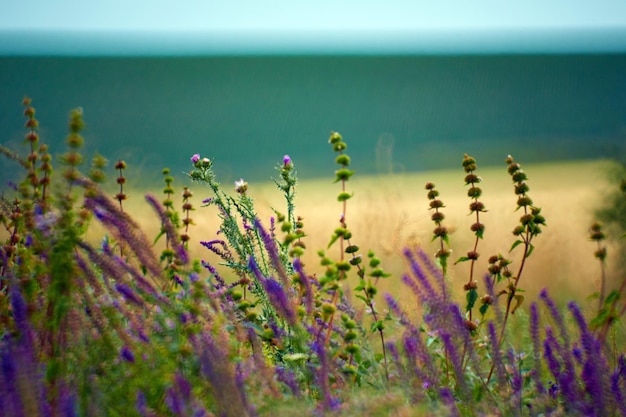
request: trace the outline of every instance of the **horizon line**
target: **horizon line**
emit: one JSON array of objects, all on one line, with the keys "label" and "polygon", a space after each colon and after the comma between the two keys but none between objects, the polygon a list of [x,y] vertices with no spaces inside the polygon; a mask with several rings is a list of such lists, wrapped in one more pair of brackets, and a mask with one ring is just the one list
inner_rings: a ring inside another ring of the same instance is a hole
[{"label": "horizon line", "polygon": [[98,56],[109,57],[124,56],[147,57],[154,56],[173,57],[196,56],[331,55],[391,55],[524,54],[621,53],[626,52],[626,27],[606,28],[571,28],[462,30],[456,31],[440,30],[362,31],[198,31],[181,32],[177,31],[94,31],[50,30],[0,30],[0,56]]}]

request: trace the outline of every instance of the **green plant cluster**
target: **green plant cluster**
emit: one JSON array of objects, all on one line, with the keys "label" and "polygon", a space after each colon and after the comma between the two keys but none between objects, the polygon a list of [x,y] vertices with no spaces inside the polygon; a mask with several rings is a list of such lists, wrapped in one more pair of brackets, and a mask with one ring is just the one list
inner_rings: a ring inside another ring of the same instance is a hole
[{"label": "green plant cluster", "polygon": [[[466,154],[462,160],[474,238],[473,246],[455,262],[471,263],[462,301],[455,300],[448,275],[449,237],[441,195],[433,183],[425,184],[437,250],[434,259],[419,248],[407,247],[402,254],[408,270],[401,278],[389,275],[373,249],[362,250],[348,224],[358,213],[348,215],[349,201],[356,196],[347,187],[354,173],[343,135],[332,131],[328,141],[336,157],[335,181],[340,214],[327,247],[318,250],[320,275],[309,273],[302,259],[308,249],[305,223],[295,207],[297,178],[294,161],[286,154],[277,165],[276,188],[285,196],[285,208],[261,219],[254,201],[254,187],[241,178],[230,191],[217,182],[212,159],[193,154],[187,178],[210,196],[203,200],[202,212],[219,218],[219,233],[200,244],[219,259],[219,265],[189,255],[197,216],[191,186],[183,186],[179,201],[170,170],[163,169],[163,196],[145,195],[160,231],[149,237],[125,207],[127,166],[123,160],[115,163],[117,194],[105,193],[107,161],[97,154],[86,167],[81,152],[84,124],[82,109],[70,112],[66,152],[54,163],[46,145],[40,143],[37,120],[30,99],[24,99],[26,157],[2,146],[0,152],[24,168],[25,177],[0,199],[0,223],[3,229],[0,259],[0,409],[5,416],[237,416],[274,415],[529,415],[626,415],[626,365],[619,323],[626,310],[625,281],[616,286],[606,281],[604,268],[608,253],[604,226],[598,222],[589,229],[603,277],[595,312],[586,317],[577,303],[571,301],[564,312],[545,290],[525,309],[521,277],[547,222],[529,195],[528,176],[510,155],[506,160],[520,217],[507,252],[490,255],[488,271],[477,271],[480,242],[489,237],[482,216],[485,212],[476,159]],[[389,279],[413,296],[413,301],[402,306],[394,295],[378,293],[381,279]],[[94,241],[93,230],[104,230]],[[224,269],[234,278],[221,276]]]}]

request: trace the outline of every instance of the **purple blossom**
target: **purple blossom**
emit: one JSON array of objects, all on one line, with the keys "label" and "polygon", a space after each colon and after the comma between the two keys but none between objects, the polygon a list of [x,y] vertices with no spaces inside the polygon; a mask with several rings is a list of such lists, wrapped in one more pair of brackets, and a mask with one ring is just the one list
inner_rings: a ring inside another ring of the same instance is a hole
[{"label": "purple blossom", "polygon": [[255,218],[254,225],[261,235],[265,248],[270,258],[272,265],[276,271],[284,286],[287,287],[290,285],[290,281],[286,273],[283,265],[281,261],[278,249],[276,243],[272,237],[265,229],[258,218]]},{"label": "purple blossom", "polygon": [[459,388],[459,394],[463,395],[464,399],[468,400],[471,398],[465,377],[461,358],[457,349],[453,342],[452,337],[448,332],[441,332],[441,338],[446,349],[447,354],[453,368],[456,378],[456,382]]},{"label": "purple blossom", "polygon": [[131,350],[126,346],[123,346],[120,352],[120,357],[124,360],[128,362],[134,363],[135,361],[135,357]]},{"label": "purple blossom", "polygon": [[301,394],[296,378],[292,371],[282,366],[277,366],[275,369],[276,375],[278,380],[287,386],[296,398],[300,398]]},{"label": "purple blossom", "polygon": [[545,392],[545,388],[541,380],[541,354],[540,350],[539,327],[539,318],[537,305],[534,301],[530,307],[530,329],[534,358],[534,368],[533,379],[534,379],[537,391],[541,394]]},{"label": "purple blossom", "polygon": [[315,376],[321,391],[324,409],[329,410],[335,409],[340,405],[332,396],[328,382],[329,369],[328,360],[325,347],[323,341],[315,341],[310,344],[311,349],[317,354],[320,364]]},{"label": "purple blossom", "polygon": [[183,264],[186,265],[189,261],[188,253],[178,238],[178,236],[170,218],[166,213],[163,207],[154,196],[148,194],[145,197],[146,201],[152,206],[159,216],[169,242]]},{"label": "purple blossom", "polygon": [[196,153],[197,154],[195,154],[190,158],[192,163],[193,164],[195,165],[200,159],[201,158],[200,155]]},{"label": "purple blossom", "polygon": [[305,304],[307,309],[307,313],[311,315],[313,308],[313,290],[310,283],[309,278],[305,273],[303,269],[302,263],[299,258],[296,258],[293,263],[294,271],[299,274],[300,278],[305,290],[304,299],[305,297]]},{"label": "purple blossom", "polygon": [[449,406],[450,412],[450,416],[456,417],[460,417],[459,411],[453,396],[449,388],[445,387],[440,389],[440,396],[444,403]]},{"label": "purple blossom", "polygon": [[498,338],[497,338],[495,325],[492,320],[488,324],[489,341],[491,345],[492,354],[493,362],[499,382],[502,384],[506,384],[506,373],[503,364],[502,356],[499,347]]},{"label": "purple blossom", "polygon": [[288,155],[284,155],[283,160],[283,161],[284,166],[288,166],[291,165],[292,161],[290,156]]},{"label": "purple blossom", "polygon": [[585,360],[581,377],[585,383],[586,389],[592,400],[592,406],[596,415],[607,415],[605,396],[604,398],[605,387],[603,383],[603,375],[608,373],[608,368],[602,352],[602,348],[599,341],[593,335],[589,330],[584,317],[578,305],[574,302],[569,302],[568,307],[581,331],[581,342],[585,355]]},{"label": "purple blossom", "polygon": [[[423,289],[423,291],[419,291],[419,295],[423,302],[430,303],[434,302],[438,297],[436,292],[432,286],[428,278],[423,269],[412,253],[409,249],[405,249],[404,254],[407,259],[410,263],[411,269],[417,281],[420,285],[420,290]],[[403,281],[408,284],[407,280],[408,276],[405,280],[403,276]]]},{"label": "purple blossom", "polygon": [[289,324],[293,326],[297,325],[297,317],[289,301],[286,293],[283,287],[279,282],[269,278],[265,278],[262,274],[253,258],[251,257],[248,262],[249,267],[256,277],[259,282],[261,283],[274,307],[281,316],[286,319]]},{"label": "purple blossom", "polygon": [[544,346],[544,357],[547,363],[549,370],[556,380],[559,380],[561,372],[561,366],[554,354],[552,346],[556,343],[552,329],[548,327],[546,330],[546,337],[543,344]]},{"label": "purple blossom", "polygon": [[626,415],[626,402],[624,398],[624,394],[622,389],[620,385],[620,374],[616,370],[611,376],[611,391],[618,405],[621,415]]},{"label": "purple blossom", "polygon": [[519,356],[516,357],[514,350],[510,348],[507,353],[508,360],[512,367],[512,372],[511,386],[513,390],[513,394],[517,396],[521,395],[523,381],[521,371],[521,367],[518,362],[523,358]]},{"label": "purple blossom", "polygon": [[115,286],[116,290],[123,296],[126,301],[130,302],[139,306],[143,305],[142,301],[129,286],[121,283],[116,283]]},{"label": "purple blossom", "polygon": [[141,391],[142,390],[138,391],[136,396],[135,407],[138,412],[142,417],[146,417],[147,415],[147,407],[145,394]]}]

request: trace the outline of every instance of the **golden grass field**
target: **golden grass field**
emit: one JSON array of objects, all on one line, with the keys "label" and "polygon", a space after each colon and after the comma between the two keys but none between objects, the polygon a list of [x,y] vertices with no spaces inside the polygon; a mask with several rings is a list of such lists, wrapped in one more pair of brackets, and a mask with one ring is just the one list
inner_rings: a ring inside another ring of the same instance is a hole
[{"label": "golden grass field", "polygon": [[[357,172],[347,185],[347,190],[355,194],[348,202],[346,221],[353,234],[352,242],[360,246],[364,255],[371,247],[382,260],[384,269],[394,275],[381,282],[380,289],[403,298],[408,295],[399,279],[406,269],[400,253],[404,247],[418,245],[434,255],[436,248],[431,241],[433,227],[424,186],[427,181],[434,182],[446,207],[444,225],[454,231],[450,237],[452,250],[451,263],[471,249],[475,237],[469,228],[474,221],[473,216],[468,216],[470,199],[466,195],[463,170],[438,171],[380,176],[359,176]],[[547,218],[547,226],[535,241],[535,252],[529,258],[520,282],[530,299],[534,299],[538,291],[547,286],[556,298],[575,298],[580,300],[599,289],[600,266],[593,256],[595,244],[588,239],[588,229],[593,221],[593,211],[600,206],[604,195],[612,189],[607,173],[612,163],[605,161],[568,162],[521,166],[528,175],[529,195]],[[480,216],[486,227],[484,240],[479,243],[478,251],[481,255],[476,267],[479,291],[483,292],[482,277],[486,271],[488,257],[499,252],[513,260],[512,270],[517,271],[522,251],[521,247],[509,254],[509,250],[515,239],[511,233],[521,214],[515,211],[516,201],[511,180],[504,164],[502,168],[481,168],[476,172],[483,178],[481,199],[488,211]],[[327,247],[332,232],[338,225],[341,207],[336,198],[341,186],[328,179],[301,181],[297,186],[296,215],[304,217],[307,251],[304,260],[309,273],[320,273],[317,250]],[[208,186],[175,181],[177,192],[186,184],[194,191],[194,226],[190,229],[192,255],[216,264],[219,260],[199,245],[199,241],[215,239],[219,224],[216,207],[200,207],[202,200],[210,196]],[[268,228],[271,206],[284,213],[286,209],[283,196],[273,183],[250,183],[248,195],[255,200],[262,221]],[[125,202],[125,210],[135,217],[150,237],[157,235],[156,219],[139,194],[127,189],[129,200]],[[468,280],[469,262],[450,267],[450,284],[459,296],[464,282]],[[339,246],[335,245],[326,252],[338,258]],[[616,253],[609,250],[609,260]]]}]

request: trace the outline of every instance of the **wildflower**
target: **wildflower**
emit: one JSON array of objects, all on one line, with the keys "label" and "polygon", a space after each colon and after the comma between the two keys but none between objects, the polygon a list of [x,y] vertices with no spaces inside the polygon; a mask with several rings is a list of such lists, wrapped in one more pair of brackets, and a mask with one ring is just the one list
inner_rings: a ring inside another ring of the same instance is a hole
[{"label": "wildflower", "polygon": [[291,165],[292,163],[291,157],[288,155],[284,155],[283,159],[283,163],[285,167],[287,167]]},{"label": "wildflower", "polygon": [[236,180],[234,184],[235,186],[235,190],[238,194],[239,193],[244,195],[248,188],[248,183],[241,178],[241,179],[237,181]]},{"label": "wildflower", "polygon": [[121,358],[127,361],[132,363],[135,362],[135,359],[134,355],[130,349],[127,346],[123,346],[120,353]]},{"label": "wildflower", "polygon": [[190,158],[192,163],[193,164],[195,165],[200,159],[200,155],[196,153],[197,154],[195,154]]}]

